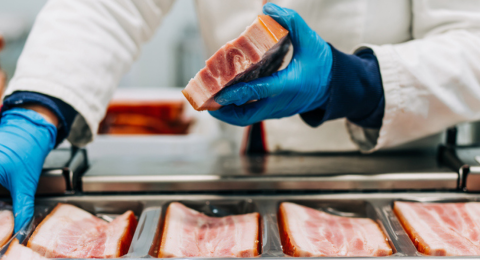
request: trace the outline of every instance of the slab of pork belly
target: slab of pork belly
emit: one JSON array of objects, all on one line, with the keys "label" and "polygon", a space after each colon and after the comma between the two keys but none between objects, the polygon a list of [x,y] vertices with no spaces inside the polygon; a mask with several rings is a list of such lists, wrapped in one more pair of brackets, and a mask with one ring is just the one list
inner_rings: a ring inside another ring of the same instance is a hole
[{"label": "slab of pork belly", "polygon": [[476,202],[462,203],[428,203],[400,202],[398,201],[394,203],[394,211],[406,231],[417,248],[419,252],[429,255],[441,256],[480,255],[480,203]]},{"label": "slab of pork belly", "polygon": [[386,256],[392,254],[392,250],[384,234],[376,222],[368,218],[354,218],[337,216],[293,203],[285,202],[280,205],[278,217],[279,217],[279,227],[284,253],[297,257],[341,256]]},{"label": "slab of pork belly", "polygon": [[253,257],[259,255],[259,213],[254,213],[222,217],[210,217],[187,207],[180,203],[175,202],[170,204],[167,210],[161,244],[159,252],[159,257]]},{"label": "slab of pork belly", "polygon": [[43,256],[51,258],[108,258],[119,257],[127,253],[137,224],[136,218],[131,210],[116,218],[110,224],[77,207],[66,204],[58,204],[54,209],[40,224],[32,235],[28,242],[27,246],[36,252]]},{"label": "slab of pork belly", "polygon": [[227,43],[223,46],[211,57],[206,62],[206,67],[199,71],[196,75],[188,84],[182,92],[193,107],[197,110],[215,110],[222,107],[212,99],[222,89],[239,82],[247,82],[257,78],[267,76],[279,69],[287,52],[290,45],[290,40],[288,36],[288,31],[269,16],[265,15],[259,15],[251,25],[236,39]]},{"label": "slab of pork belly", "polygon": [[4,246],[9,240],[11,237],[13,233],[14,227],[14,219],[12,211],[8,210],[1,210],[0,213],[0,247]]},{"label": "slab of pork belly", "polygon": [[29,248],[22,245],[21,245],[17,239],[14,239],[8,248],[6,252],[2,257],[0,260],[39,260],[46,259],[44,260],[48,259],[44,257],[35,252]]}]

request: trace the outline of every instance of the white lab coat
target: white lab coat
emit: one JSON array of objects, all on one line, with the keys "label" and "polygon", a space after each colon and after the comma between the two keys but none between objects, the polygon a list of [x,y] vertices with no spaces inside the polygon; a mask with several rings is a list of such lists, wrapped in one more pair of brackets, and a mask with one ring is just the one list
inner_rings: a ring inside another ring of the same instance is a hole
[{"label": "white lab coat", "polygon": [[[379,62],[385,95],[385,113],[381,130],[365,129],[343,120],[328,122],[317,128],[311,128],[301,121],[299,115],[278,120],[267,120],[265,124],[267,145],[270,151],[288,150],[305,151],[352,150],[360,148],[365,152],[394,146],[434,134],[458,123],[480,119],[480,0],[471,0],[277,0],[271,2],[296,10],[319,35],[342,51],[350,53],[363,46],[372,47]],[[174,1],[158,0],[51,0],[39,14],[19,61],[16,72],[8,87],[6,95],[18,90],[39,92],[62,99],[78,111],[79,115],[68,138],[73,144],[84,145],[93,139],[111,97],[122,75],[127,72],[139,54],[142,44],[152,36]],[[210,55],[226,42],[237,37],[262,9],[262,0],[227,1],[223,0],[197,0],[196,4],[201,31]]]}]

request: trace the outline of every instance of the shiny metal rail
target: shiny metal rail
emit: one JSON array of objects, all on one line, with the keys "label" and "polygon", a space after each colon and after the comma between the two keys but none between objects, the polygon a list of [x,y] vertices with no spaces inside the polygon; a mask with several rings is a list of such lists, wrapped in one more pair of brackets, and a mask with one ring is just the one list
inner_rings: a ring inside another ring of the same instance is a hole
[{"label": "shiny metal rail", "polygon": [[[39,181],[37,191],[37,195],[58,195],[72,193],[77,188],[76,186],[81,173],[86,169],[88,165],[86,153],[85,149],[73,148],[62,148],[53,150],[47,157],[44,163],[42,172]],[[0,196],[5,196],[9,195],[9,191],[0,185]]]},{"label": "shiny metal rail", "polygon": [[431,173],[394,173],[363,175],[349,175],[351,174],[328,176],[270,176],[266,177],[254,176],[250,177],[236,176],[201,175],[152,176],[144,175],[120,176],[82,176],[83,192],[122,192],[169,191],[214,191],[245,190],[339,190],[435,190],[439,189],[450,190],[457,189],[458,174],[454,172],[433,172]]},{"label": "shiny metal rail", "polygon": [[352,153],[348,154],[292,155],[240,156],[217,157],[213,156],[163,157],[133,156],[121,159],[111,158],[94,162],[81,179],[83,192],[146,192],[179,191],[220,191],[243,190],[402,190],[457,190],[459,182],[458,173],[448,168],[437,165],[435,154],[390,154],[364,155]]}]

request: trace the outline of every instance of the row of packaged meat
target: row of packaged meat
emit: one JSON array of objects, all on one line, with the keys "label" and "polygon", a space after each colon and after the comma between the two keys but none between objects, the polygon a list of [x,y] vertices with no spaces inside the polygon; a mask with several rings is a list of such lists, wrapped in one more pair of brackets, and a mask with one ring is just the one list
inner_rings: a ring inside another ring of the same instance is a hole
[{"label": "row of packaged meat", "polygon": [[[44,212],[38,212],[32,224],[24,230],[26,237],[15,236],[4,247],[2,259],[88,258],[145,257],[150,256],[162,258],[217,257],[236,257],[245,258],[261,256],[292,257],[380,256],[461,255],[480,256],[480,201],[426,203],[394,200],[380,203],[360,200],[305,200],[279,201],[257,200],[200,200],[184,201],[163,201],[157,208],[148,203],[125,202],[119,209],[119,201],[79,203],[74,201],[70,204],[60,203]],[[13,217],[9,209],[0,211],[0,243],[6,244],[13,232]],[[413,254],[407,250],[406,241],[400,241],[402,236],[409,239],[410,246],[417,249]],[[122,214],[111,214],[128,207],[133,207]]]}]

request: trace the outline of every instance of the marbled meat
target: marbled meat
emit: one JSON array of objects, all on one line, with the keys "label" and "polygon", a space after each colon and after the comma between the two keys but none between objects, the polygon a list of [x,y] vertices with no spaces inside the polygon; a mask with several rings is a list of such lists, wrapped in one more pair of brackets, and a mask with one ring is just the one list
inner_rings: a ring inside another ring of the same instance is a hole
[{"label": "marbled meat", "polygon": [[109,223],[108,223],[77,207],[66,204],[58,204],[53,210],[40,224],[32,235],[28,242],[27,246],[41,255],[50,258],[108,258],[119,257],[127,253],[137,224],[137,221],[133,212],[129,210]]},{"label": "marbled meat", "polygon": [[159,254],[158,256],[162,258],[169,257],[253,257],[259,255],[259,213],[254,213],[221,217],[210,217],[187,207],[180,203],[175,202],[170,204],[167,210]]},{"label": "marbled meat", "polygon": [[427,255],[441,256],[480,255],[480,202],[456,203],[430,203],[400,202],[398,201],[394,203],[394,211],[399,220],[412,241],[420,252]]},{"label": "marbled meat", "polygon": [[280,234],[284,252],[290,256],[301,257],[340,256],[386,256],[392,254],[392,250],[384,234],[377,223],[368,218],[361,218],[345,217],[333,215],[307,207],[292,203],[286,202],[280,204],[278,216]]},{"label": "marbled meat", "polygon": [[268,15],[259,15],[251,25],[236,39],[229,42],[223,46],[211,57],[206,62],[206,67],[199,71],[194,78],[193,77],[182,92],[193,107],[197,110],[215,110],[222,107],[212,99],[222,89],[239,82],[247,82],[257,78],[267,76],[279,69],[288,50],[290,45],[290,40],[288,36],[288,31],[284,28]]}]

